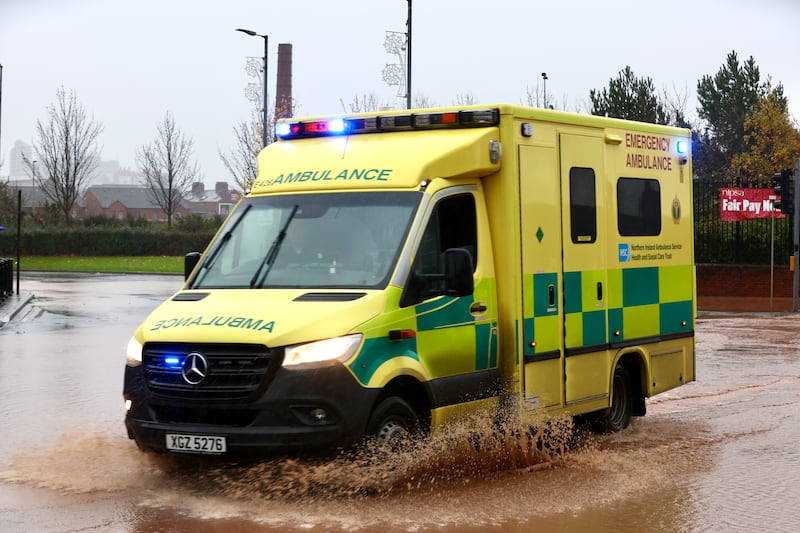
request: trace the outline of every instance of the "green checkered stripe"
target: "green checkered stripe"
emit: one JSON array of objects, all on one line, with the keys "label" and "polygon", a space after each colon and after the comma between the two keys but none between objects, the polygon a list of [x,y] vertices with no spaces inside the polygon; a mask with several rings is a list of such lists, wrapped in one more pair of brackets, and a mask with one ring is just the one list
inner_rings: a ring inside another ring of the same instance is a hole
[{"label": "green checkered stripe", "polygon": [[[525,355],[531,355],[560,350],[559,327],[559,310],[561,299],[557,273],[537,273],[523,277],[524,289],[523,293],[525,298],[523,304],[525,312],[525,316],[522,323],[525,342],[523,349]],[[550,295],[551,287],[554,292],[554,305],[550,306]],[[536,339],[536,346],[530,346],[530,341]]]},{"label": "green checkered stripe", "polygon": [[[693,325],[693,269],[690,264],[676,266],[633,268],[564,273],[564,294],[563,298],[566,348],[580,348],[645,338],[692,332]],[[549,306],[549,292],[552,285],[558,292],[557,273],[543,273],[525,276],[523,333],[525,354],[543,353],[559,349],[558,329],[558,310],[561,300],[556,292],[554,306]],[[603,301],[597,301],[598,282],[603,284]],[[608,300],[608,324],[607,329],[604,304]],[[528,344],[531,339],[537,340],[534,348]]]},{"label": "green checkered stripe", "polygon": [[[398,309],[380,316],[364,325],[367,336],[363,347],[350,367],[361,384],[367,384],[379,367],[392,358],[402,356],[419,360],[418,343],[436,344],[440,347],[447,347],[454,327],[463,326],[473,326],[458,331],[459,336],[470,335],[474,338],[469,342],[475,346],[475,359],[461,359],[461,368],[437,368],[436,377],[497,367],[497,335],[491,333],[498,327],[496,322],[474,324],[475,320],[468,310],[474,301],[473,297],[454,298],[447,296],[413,307]],[[389,329],[408,329],[416,331],[416,336],[398,341],[390,341],[387,335]]]},{"label": "green checkered stripe", "polygon": [[610,343],[652,336],[664,336],[691,332],[693,328],[694,305],[693,300],[694,283],[693,278],[693,267],[689,265],[619,269],[609,270],[608,289],[609,311],[608,319]]}]

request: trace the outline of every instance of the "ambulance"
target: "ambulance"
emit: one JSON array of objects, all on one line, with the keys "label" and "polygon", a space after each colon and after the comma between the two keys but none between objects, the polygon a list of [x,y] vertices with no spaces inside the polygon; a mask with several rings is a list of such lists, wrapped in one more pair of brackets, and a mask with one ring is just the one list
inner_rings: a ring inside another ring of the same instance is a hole
[{"label": "ambulance", "polygon": [[645,399],[695,380],[695,283],[690,132],[685,129],[535,108],[503,104],[288,119],[276,124],[277,141],[259,153],[259,176],[204,252],[186,255],[186,284],[139,325],[128,345],[124,380],[125,422],[129,436],[143,450],[207,454],[254,454],[340,448],[364,441],[391,442],[403,434],[447,431],[448,424],[476,414],[530,424],[544,416],[585,415],[602,431],[623,430],[633,416],[645,415]]}]

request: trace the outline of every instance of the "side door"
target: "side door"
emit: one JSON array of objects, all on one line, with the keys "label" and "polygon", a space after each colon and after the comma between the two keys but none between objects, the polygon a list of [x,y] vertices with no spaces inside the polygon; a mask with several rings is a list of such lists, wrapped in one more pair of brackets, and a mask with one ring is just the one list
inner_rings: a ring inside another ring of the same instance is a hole
[{"label": "side door", "polygon": [[608,400],[609,374],[607,327],[608,301],[606,260],[607,240],[605,219],[606,195],[603,154],[604,145],[602,136],[597,136],[561,133],[559,137],[559,148],[561,187],[563,202],[562,218],[563,234],[563,292],[565,371],[565,403],[594,409],[589,401],[601,406]]},{"label": "side door", "polygon": [[520,233],[522,262],[522,340],[524,387],[524,408],[528,410],[563,406],[564,395],[564,353],[562,349],[563,331],[562,278],[561,255],[562,240],[561,211],[562,207],[557,152],[555,146],[534,146],[520,145],[518,149],[521,223]]},{"label": "side door", "polygon": [[[493,262],[482,191],[476,186],[461,186],[441,191],[435,195],[426,216],[426,224],[412,264],[412,272],[401,300],[401,307],[413,306],[416,319],[417,354],[431,381],[429,382],[434,409],[469,401],[484,399],[498,394],[499,376],[497,365],[497,309]],[[444,293],[445,251],[453,248],[467,249],[472,257],[474,292],[466,296],[452,296]]]}]

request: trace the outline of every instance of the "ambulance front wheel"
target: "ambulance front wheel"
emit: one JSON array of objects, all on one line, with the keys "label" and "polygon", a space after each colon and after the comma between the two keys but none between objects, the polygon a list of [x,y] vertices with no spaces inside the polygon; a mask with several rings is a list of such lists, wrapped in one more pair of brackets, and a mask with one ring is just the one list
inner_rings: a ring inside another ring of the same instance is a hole
[{"label": "ambulance front wheel", "polygon": [[374,438],[380,444],[395,445],[408,437],[420,433],[420,422],[419,417],[412,407],[402,398],[395,396],[391,396],[381,401],[374,410],[370,418],[367,428],[367,435]]},{"label": "ambulance front wheel", "polygon": [[629,425],[633,409],[633,390],[629,371],[624,366],[618,365],[615,369],[612,385],[612,395],[610,407],[598,414],[595,426],[598,431],[608,433],[624,430]]}]

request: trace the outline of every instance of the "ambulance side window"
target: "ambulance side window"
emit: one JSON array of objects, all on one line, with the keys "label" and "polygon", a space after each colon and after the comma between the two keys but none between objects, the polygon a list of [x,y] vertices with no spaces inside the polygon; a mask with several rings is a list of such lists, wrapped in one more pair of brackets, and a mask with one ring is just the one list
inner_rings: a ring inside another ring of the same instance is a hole
[{"label": "ambulance side window", "polygon": [[570,196],[570,221],[572,242],[582,244],[595,242],[597,237],[595,174],[593,168],[571,167],[569,176]]},{"label": "ambulance side window", "polygon": [[661,232],[661,207],[660,184],[657,179],[619,178],[617,185],[618,229],[620,236],[658,236]]},{"label": "ambulance side window", "polygon": [[469,194],[463,194],[444,199],[437,204],[431,215],[418,252],[418,268],[422,273],[431,274],[444,274],[444,251],[450,248],[463,248],[469,251],[473,259],[473,272],[477,261],[477,230],[474,197]]},{"label": "ambulance side window", "polygon": [[477,234],[476,211],[474,197],[470,194],[462,194],[443,199],[433,209],[416,255],[407,287],[401,300],[401,306],[412,305],[427,298],[446,293],[445,266],[445,251],[454,248],[466,249],[471,255],[473,273],[477,264]]}]

